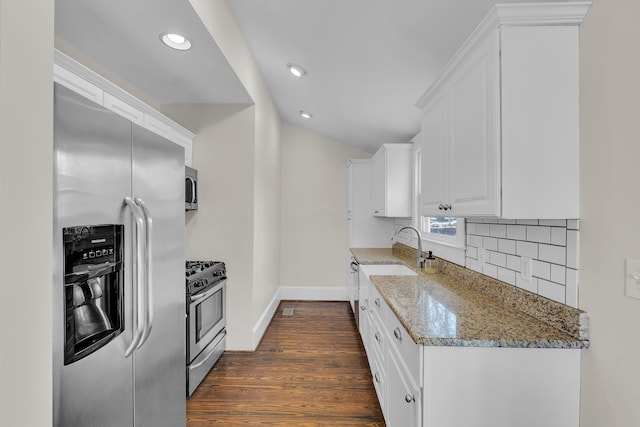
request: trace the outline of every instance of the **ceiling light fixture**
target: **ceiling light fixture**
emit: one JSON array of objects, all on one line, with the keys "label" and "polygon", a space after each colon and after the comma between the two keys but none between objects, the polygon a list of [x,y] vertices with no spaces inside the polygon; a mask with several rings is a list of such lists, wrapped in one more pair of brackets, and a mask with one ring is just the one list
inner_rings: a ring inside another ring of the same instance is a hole
[{"label": "ceiling light fixture", "polygon": [[167,46],[177,50],[188,50],[192,47],[192,43],[189,39],[182,35],[175,33],[161,33],[160,36],[161,41]]},{"label": "ceiling light fixture", "polygon": [[306,74],[306,70],[300,66],[292,63],[290,63],[286,65],[288,69],[291,73],[292,74],[297,77],[301,77],[305,75]]},{"label": "ceiling light fixture", "polygon": [[310,113],[301,110],[300,113],[301,117],[305,119],[309,119],[313,117],[312,116]]}]

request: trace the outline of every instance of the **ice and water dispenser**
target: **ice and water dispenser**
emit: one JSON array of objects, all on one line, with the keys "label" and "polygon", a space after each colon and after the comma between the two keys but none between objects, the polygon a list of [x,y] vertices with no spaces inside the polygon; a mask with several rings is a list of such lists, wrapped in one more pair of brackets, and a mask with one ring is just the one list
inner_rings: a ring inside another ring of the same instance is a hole
[{"label": "ice and water dispenser", "polygon": [[123,229],[124,225],[113,224],[109,225],[90,225],[67,227],[63,229],[64,251],[65,339],[64,364],[67,365],[85,357],[101,348],[124,330],[124,312]]}]

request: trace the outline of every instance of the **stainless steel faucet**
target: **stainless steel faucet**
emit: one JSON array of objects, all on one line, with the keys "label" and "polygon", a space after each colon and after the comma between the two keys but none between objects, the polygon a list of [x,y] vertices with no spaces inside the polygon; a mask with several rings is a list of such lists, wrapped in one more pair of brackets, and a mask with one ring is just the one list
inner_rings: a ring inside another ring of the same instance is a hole
[{"label": "stainless steel faucet", "polygon": [[417,253],[416,266],[417,268],[421,268],[424,261],[422,259],[422,238],[420,230],[414,226],[402,226],[404,227],[400,228],[396,234],[397,237],[402,230],[407,229],[411,229],[416,232],[418,238]]}]

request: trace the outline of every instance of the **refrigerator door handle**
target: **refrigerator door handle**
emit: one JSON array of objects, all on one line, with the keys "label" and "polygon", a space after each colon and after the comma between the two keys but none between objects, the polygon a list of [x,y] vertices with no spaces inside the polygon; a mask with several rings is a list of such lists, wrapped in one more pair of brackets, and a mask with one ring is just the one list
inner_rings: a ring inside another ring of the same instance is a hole
[{"label": "refrigerator door handle", "polygon": [[135,316],[136,321],[135,330],[132,337],[132,340],[125,352],[125,357],[129,357],[137,347],[142,337],[143,331],[146,327],[144,290],[142,285],[144,280],[144,270],[141,265],[141,261],[144,257],[144,247],[143,236],[145,225],[143,214],[138,206],[131,197],[125,197],[124,202],[131,210],[135,223],[135,238],[133,239],[135,248],[136,260],[132,263],[135,269],[135,273],[134,278],[135,282],[133,287],[136,293]]},{"label": "refrigerator door handle", "polygon": [[146,299],[145,304],[145,326],[140,341],[137,346],[138,349],[142,347],[150,335],[153,324],[153,314],[154,310],[153,299],[152,256],[152,250],[153,228],[152,219],[148,208],[145,202],[140,198],[135,197],[134,201],[140,208],[142,212],[145,225],[145,255],[143,261],[145,275],[145,279],[144,283]]}]

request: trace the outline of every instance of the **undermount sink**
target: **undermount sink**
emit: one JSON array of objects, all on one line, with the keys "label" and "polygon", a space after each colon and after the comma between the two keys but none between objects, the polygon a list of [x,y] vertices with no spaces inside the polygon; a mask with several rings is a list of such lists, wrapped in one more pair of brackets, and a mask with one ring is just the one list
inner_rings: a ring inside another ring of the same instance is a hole
[{"label": "undermount sink", "polygon": [[368,278],[373,275],[380,275],[401,276],[405,275],[414,276],[418,274],[406,266],[401,264],[376,264],[374,265],[360,265],[359,267],[366,276]]}]

